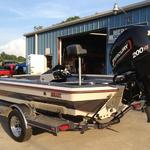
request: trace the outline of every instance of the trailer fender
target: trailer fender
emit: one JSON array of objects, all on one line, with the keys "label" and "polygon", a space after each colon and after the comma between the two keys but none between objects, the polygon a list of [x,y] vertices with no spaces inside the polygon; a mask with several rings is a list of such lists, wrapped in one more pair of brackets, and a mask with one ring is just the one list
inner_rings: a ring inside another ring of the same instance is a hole
[{"label": "trailer fender", "polygon": [[8,128],[10,132],[10,136],[16,141],[19,142],[23,142],[29,140],[32,135],[32,127],[28,125],[27,118],[30,113],[31,108],[24,104],[18,104],[20,105],[15,104],[11,106],[9,107],[13,110],[9,113],[8,118]]},{"label": "trailer fender", "polygon": [[28,106],[24,104],[19,104],[21,105],[13,104],[15,105],[11,105],[10,107],[13,111],[15,108],[18,112],[19,111],[22,116],[25,123],[26,130],[28,128],[27,117],[29,117],[30,114],[31,116],[31,108]]}]

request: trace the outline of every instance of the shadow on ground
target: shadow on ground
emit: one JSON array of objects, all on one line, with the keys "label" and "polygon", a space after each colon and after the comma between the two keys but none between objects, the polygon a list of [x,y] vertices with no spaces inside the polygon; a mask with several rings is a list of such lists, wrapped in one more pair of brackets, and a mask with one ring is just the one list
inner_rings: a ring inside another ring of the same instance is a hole
[{"label": "shadow on ground", "polygon": [[8,123],[6,122],[8,122],[7,117],[0,116],[0,123],[4,131],[10,136],[10,132],[8,127]]}]

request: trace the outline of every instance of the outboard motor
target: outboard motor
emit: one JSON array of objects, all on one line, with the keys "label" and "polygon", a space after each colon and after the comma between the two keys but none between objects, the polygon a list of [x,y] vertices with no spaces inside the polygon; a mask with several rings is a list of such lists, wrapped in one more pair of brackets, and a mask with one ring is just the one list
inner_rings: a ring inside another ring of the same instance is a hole
[{"label": "outboard motor", "polygon": [[126,86],[123,98],[123,102],[128,104],[140,98],[141,95],[145,97],[146,103],[146,108],[145,110],[147,115],[148,121],[149,123],[150,121],[150,67],[150,27],[146,26],[134,26],[124,31],[117,39],[112,47],[112,48],[110,52],[110,62],[112,66],[114,74],[115,74],[114,81],[114,83],[120,84],[124,84]]}]

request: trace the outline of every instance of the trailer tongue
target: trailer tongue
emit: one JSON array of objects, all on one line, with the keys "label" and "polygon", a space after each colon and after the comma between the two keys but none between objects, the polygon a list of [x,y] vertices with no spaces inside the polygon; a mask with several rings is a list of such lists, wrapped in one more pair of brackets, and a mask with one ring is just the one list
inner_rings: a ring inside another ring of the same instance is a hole
[{"label": "trailer tongue", "polygon": [[[74,45],[68,46],[66,54],[70,57],[78,57],[78,62],[79,68],[78,75],[71,75],[65,67],[58,65],[51,70],[43,74],[38,78],[29,80],[30,77],[25,78],[0,78],[0,114],[8,117],[8,124],[11,135],[14,140],[21,142],[29,139],[32,134],[32,127],[36,127],[44,129],[53,133],[56,135],[59,131],[70,130],[80,130],[83,134],[89,127],[100,128],[104,128],[108,126],[119,122],[121,117],[132,108],[133,101],[139,100],[145,96],[146,98],[148,121],[150,116],[148,112],[150,107],[148,99],[149,93],[149,71],[148,71],[141,67],[143,64],[148,65],[149,51],[149,41],[147,33],[149,27],[133,27],[127,30],[117,39],[112,48],[110,55],[111,62],[115,75],[114,77],[90,75],[82,75],[81,60],[86,54],[86,50],[79,45]],[[137,43],[139,38],[142,38],[141,43]],[[138,39],[133,36],[133,31]]]}]

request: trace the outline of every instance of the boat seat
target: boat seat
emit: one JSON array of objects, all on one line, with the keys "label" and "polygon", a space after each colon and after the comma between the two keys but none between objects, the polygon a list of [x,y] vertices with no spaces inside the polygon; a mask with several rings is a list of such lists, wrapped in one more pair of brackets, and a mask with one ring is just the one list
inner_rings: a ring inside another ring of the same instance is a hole
[{"label": "boat seat", "polygon": [[67,56],[70,57],[78,57],[81,56],[79,57],[84,56],[87,54],[87,50],[82,48],[80,44],[73,44],[68,46],[67,45],[66,51],[67,49]]}]

